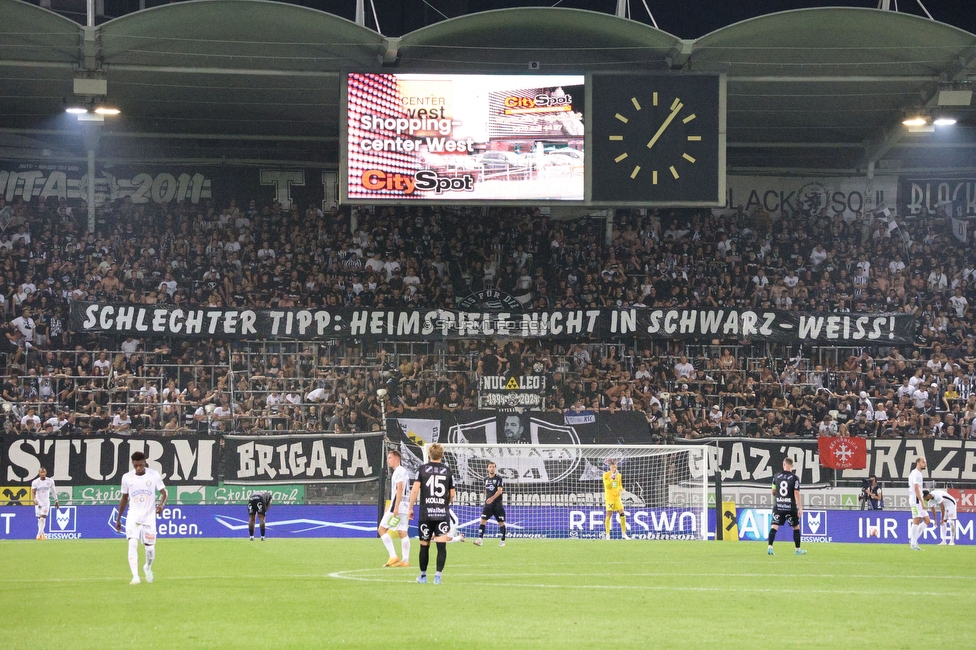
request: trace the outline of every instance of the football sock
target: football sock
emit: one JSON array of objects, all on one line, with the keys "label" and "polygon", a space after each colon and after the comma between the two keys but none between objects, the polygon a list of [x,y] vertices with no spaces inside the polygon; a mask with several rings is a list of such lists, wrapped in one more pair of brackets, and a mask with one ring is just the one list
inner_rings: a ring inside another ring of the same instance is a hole
[{"label": "football sock", "polygon": [[605,519],[605,528],[606,536],[609,537],[611,533],[611,521],[612,521],[611,517],[608,513]]},{"label": "football sock", "polygon": [[776,537],[777,529],[773,528],[771,528],[768,537],[768,546],[772,546]]},{"label": "football sock", "polygon": [[155,545],[145,546],[146,567],[151,569],[154,560],[155,554]]},{"label": "football sock", "polygon": [[388,552],[390,558],[395,558],[396,556],[393,541],[389,533],[386,533],[381,536],[381,539]]},{"label": "football sock", "polygon": [[264,521],[260,522],[260,527],[261,537],[265,537],[265,533],[266,525]]},{"label": "football sock", "polygon": [[436,569],[438,575],[443,571],[447,555],[447,546],[445,542],[436,542],[437,547],[436,564]]},{"label": "football sock", "polygon": [[254,536],[254,530],[255,526],[253,521],[251,521],[248,526],[250,538]]},{"label": "football sock", "polygon": [[506,528],[505,524],[500,526],[501,536],[501,541],[505,541],[506,537]]},{"label": "football sock", "polygon": [[138,577],[137,561],[138,559],[138,552],[137,548],[138,540],[134,538],[130,538],[128,541],[128,560],[133,579]]},{"label": "football sock", "polygon": [[479,527],[479,538],[483,538],[485,533],[486,525],[484,524],[480,524]]},{"label": "football sock", "polygon": [[429,552],[430,548],[429,545],[424,545],[422,544],[420,548],[419,555],[419,566],[421,575],[425,575],[428,567],[429,561]]},{"label": "football sock", "polygon": [[411,542],[409,537],[400,537],[401,553],[401,558],[404,562],[409,561],[410,552],[411,546]]},{"label": "football sock", "polygon": [[626,515],[622,514],[620,515],[619,516],[619,521],[621,528],[622,533],[625,534],[627,533]]},{"label": "football sock", "polygon": [[801,545],[801,532],[797,529],[793,529],[793,537],[794,543],[796,548],[799,549]]},{"label": "football sock", "polygon": [[41,536],[44,532],[44,530],[46,519],[47,518],[41,517],[39,518],[38,519],[38,527],[37,534]]},{"label": "football sock", "polygon": [[913,522],[909,522],[909,537],[910,545],[914,546],[917,541],[917,525]]}]

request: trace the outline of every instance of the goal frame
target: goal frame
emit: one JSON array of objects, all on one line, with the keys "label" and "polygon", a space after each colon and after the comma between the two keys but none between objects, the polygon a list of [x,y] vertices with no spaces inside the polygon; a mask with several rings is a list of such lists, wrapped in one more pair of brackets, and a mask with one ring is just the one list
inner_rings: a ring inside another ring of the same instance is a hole
[{"label": "goal frame", "polygon": [[[589,451],[601,450],[611,457],[614,449],[631,453],[635,451],[659,452],[651,455],[658,455],[662,452],[666,453],[677,452],[697,453],[700,467],[702,472],[700,493],[701,505],[701,513],[698,523],[702,541],[709,541],[708,512],[708,502],[709,482],[708,477],[709,449],[708,445],[664,445],[658,444],[648,445],[594,444],[508,444],[462,443],[441,443],[445,451],[445,463],[449,460],[451,452],[458,449],[485,450],[532,449],[539,450],[560,449],[575,450],[581,453],[581,458]],[[423,445],[423,461],[428,462],[429,445]],[[458,468],[452,466],[452,470],[457,472]],[[640,457],[636,453],[633,457]]]}]

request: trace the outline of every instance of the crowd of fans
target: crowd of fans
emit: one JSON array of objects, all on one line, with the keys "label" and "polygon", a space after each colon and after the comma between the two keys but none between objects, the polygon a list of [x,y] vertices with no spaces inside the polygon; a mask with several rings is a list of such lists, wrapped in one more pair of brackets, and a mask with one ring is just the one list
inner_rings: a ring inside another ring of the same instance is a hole
[{"label": "crowd of fans", "polygon": [[[158,430],[307,430],[352,431],[382,428],[383,409],[375,389],[391,385],[390,409],[475,409],[479,374],[545,374],[548,410],[641,411],[647,416],[649,440],[727,435],[775,437],[829,435],[976,437],[976,355],[971,306],[976,298],[976,255],[955,243],[944,216],[894,222],[868,215],[809,214],[775,221],[762,212],[689,210],[617,212],[608,244],[604,218],[556,222],[538,209],[405,207],[358,210],[283,209],[278,203],[133,204],[128,197],[99,208],[97,230],[86,233],[82,209],[63,201],[5,203],[0,197],[0,305],[6,314],[1,418],[6,431],[34,433]],[[730,307],[835,312],[904,312],[918,317],[914,345],[843,350],[789,349],[761,341],[458,341],[402,346],[336,342],[296,345],[219,341],[111,339],[73,333],[67,323],[67,301],[252,307],[373,306],[395,308],[454,307],[459,299],[489,287],[512,295],[527,308],[656,307]]]}]

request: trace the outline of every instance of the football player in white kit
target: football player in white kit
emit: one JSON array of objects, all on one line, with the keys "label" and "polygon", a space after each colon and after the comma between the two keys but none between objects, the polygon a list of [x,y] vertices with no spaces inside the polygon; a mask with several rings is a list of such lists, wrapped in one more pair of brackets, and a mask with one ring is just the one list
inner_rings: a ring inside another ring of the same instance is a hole
[{"label": "football player in white kit", "polygon": [[[138,558],[138,543],[141,541],[145,549],[145,563],[143,567],[146,581],[151,583],[154,579],[152,565],[155,557],[156,523],[156,514],[161,514],[167,499],[167,491],[158,472],[147,468],[146,457],[142,452],[134,452],[131,457],[134,470],[123,475],[121,486],[122,495],[118,510],[116,530],[121,532],[122,517],[127,505],[129,509],[126,519],[125,532],[128,544],[128,559],[132,577],[130,584],[140,584],[137,566]],[[161,494],[158,504],[156,498],[157,491]]]},{"label": "football player in white kit", "polygon": [[940,545],[955,545],[957,514],[957,506],[955,498],[944,490],[935,489],[931,490],[923,490],[923,498],[935,517],[936,511],[938,505],[940,516],[937,525],[942,532]]},{"label": "football player in white kit", "polygon": [[919,457],[916,461],[916,467],[909,474],[909,503],[911,510],[912,520],[909,525],[910,550],[921,550],[918,544],[919,539],[927,528],[932,524],[926,507],[923,495],[923,479],[922,470],[926,470],[926,460]]},{"label": "football player in white kit", "polygon": [[465,534],[459,530],[459,519],[453,510],[449,510],[449,515],[451,527],[448,535],[448,543],[465,542],[466,540]]},{"label": "football player in white kit", "polygon": [[[388,451],[387,460],[388,466],[394,470],[390,481],[390,502],[378,527],[378,534],[389,554],[389,559],[384,567],[409,567],[410,540],[408,532],[409,518],[409,498],[410,482],[407,470],[401,463],[401,453],[396,449]],[[395,530],[400,538],[401,556],[397,557],[390,530]]]},{"label": "football player in white kit", "polygon": [[31,483],[31,497],[35,505],[35,514],[38,520],[37,536],[36,540],[46,540],[46,535],[44,531],[49,511],[51,494],[53,493],[55,500],[55,508],[59,507],[55,483],[53,479],[47,477],[47,473],[45,468],[41,467],[38,472],[38,477]]}]

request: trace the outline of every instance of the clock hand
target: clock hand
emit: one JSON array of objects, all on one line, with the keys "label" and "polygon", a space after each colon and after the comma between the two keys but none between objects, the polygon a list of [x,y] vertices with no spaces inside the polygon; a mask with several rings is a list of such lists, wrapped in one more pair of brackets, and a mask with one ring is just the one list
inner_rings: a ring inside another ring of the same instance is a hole
[{"label": "clock hand", "polygon": [[648,143],[646,148],[652,148],[652,147],[663,133],[684,106],[680,102],[672,111]]}]

